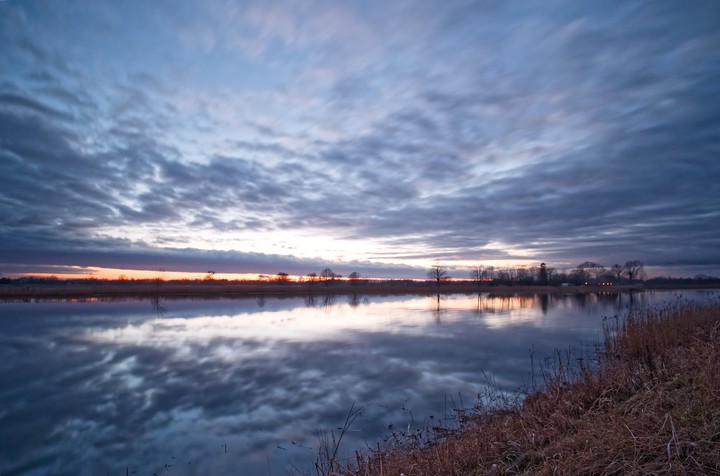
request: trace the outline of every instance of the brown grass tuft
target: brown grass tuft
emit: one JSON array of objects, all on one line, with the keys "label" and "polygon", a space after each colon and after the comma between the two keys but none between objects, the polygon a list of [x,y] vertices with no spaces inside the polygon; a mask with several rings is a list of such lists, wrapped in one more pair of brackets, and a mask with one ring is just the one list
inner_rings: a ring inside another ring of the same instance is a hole
[{"label": "brown grass tuft", "polygon": [[464,417],[459,429],[428,442],[399,442],[365,455],[357,454],[355,463],[344,468],[342,474],[363,475],[422,475],[609,474],[720,474],[720,301],[701,304],[689,303],[631,313],[622,321],[615,320],[606,330],[604,347],[596,356],[594,364],[571,372],[566,360],[559,359],[555,369],[547,375],[545,390],[528,396],[522,403],[505,401],[478,408]]}]

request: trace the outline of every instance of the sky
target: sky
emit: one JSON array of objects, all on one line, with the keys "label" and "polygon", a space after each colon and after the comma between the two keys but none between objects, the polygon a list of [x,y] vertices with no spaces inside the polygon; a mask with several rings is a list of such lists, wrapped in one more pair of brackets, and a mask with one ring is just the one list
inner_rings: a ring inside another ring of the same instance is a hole
[{"label": "sky", "polygon": [[103,269],[206,273],[286,273],[302,275],[328,267],[343,275],[355,271],[367,277],[422,277],[433,262],[448,266],[453,277],[466,277],[471,265],[548,265],[566,270],[588,260],[608,266],[630,260],[644,261],[648,275],[720,274],[720,1],[503,1],[497,0],[339,1],[128,1],[1,0],[0,15],[0,274],[39,273],[97,275]]}]

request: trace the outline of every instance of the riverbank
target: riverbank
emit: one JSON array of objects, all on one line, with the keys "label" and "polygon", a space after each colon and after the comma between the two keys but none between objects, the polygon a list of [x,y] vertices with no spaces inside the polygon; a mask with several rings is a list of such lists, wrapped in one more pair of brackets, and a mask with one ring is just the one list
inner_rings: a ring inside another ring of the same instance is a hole
[{"label": "riverbank", "polygon": [[[659,310],[652,309],[631,314],[622,322],[612,321],[606,332],[604,347],[593,365],[570,372],[570,358],[556,360],[555,368],[547,374],[545,391],[529,395],[522,403],[504,401],[501,405],[477,408],[463,417],[459,429],[429,442],[420,442],[410,435],[390,446],[380,447],[369,455],[358,452],[348,461],[324,461],[324,467],[338,473],[367,476],[376,475],[406,475],[607,474],[720,474],[720,307],[716,298],[712,303],[675,305]],[[439,435],[446,430],[435,428]]]},{"label": "riverbank", "polygon": [[437,294],[468,294],[482,292],[504,295],[541,293],[546,294],[559,294],[616,293],[643,289],[642,285],[598,286],[496,286],[491,284],[466,281],[444,282],[440,286],[432,282],[402,281],[340,281],[296,283],[215,281],[188,282],[178,281],[131,281],[123,282],[99,280],[90,284],[67,283],[62,281],[48,284],[0,284],[0,300],[37,299],[59,299],[156,297],[173,298],[191,297],[195,298],[214,297],[271,296],[342,295],[357,295],[408,294],[426,295]]}]

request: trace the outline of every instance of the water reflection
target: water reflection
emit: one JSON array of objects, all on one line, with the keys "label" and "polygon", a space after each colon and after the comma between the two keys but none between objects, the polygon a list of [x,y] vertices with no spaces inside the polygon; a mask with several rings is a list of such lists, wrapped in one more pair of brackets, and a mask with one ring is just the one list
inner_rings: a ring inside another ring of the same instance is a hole
[{"label": "water reflection", "polygon": [[365,410],[347,439],[351,448],[382,438],[389,426],[403,427],[445,417],[447,395],[471,405],[474,397],[490,381],[509,391],[530,380],[530,348],[539,359],[557,349],[600,338],[602,317],[620,313],[627,307],[672,300],[673,293],[646,293],[633,295],[448,296],[257,298],[242,300],[165,300],[75,303],[62,302],[0,303],[0,455],[0,475],[69,474],[124,474],[126,466],[140,474],[160,473],[168,463],[174,474],[268,474],[279,474],[292,463],[308,469],[314,459],[318,431],[337,427],[354,401]]},{"label": "water reflection", "polygon": [[160,317],[165,314],[166,310],[166,308],[162,305],[160,296],[156,296],[151,298],[150,297],[150,301],[153,312],[155,313],[157,317]]}]

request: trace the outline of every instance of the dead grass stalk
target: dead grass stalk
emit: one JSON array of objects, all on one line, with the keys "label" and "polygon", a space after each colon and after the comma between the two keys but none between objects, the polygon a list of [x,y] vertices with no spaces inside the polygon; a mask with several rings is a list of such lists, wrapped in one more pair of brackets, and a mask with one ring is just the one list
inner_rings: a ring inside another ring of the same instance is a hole
[{"label": "dead grass stalk", "polygon": [[592,365],[571,366],[567,356],[558,353],[555,367],[545,374],[545,388],[528,396],[522,401],[480,399],[490,402],[463,416],[459,429],[425,442],[396,442],[366,454],[355,453],[354,463],[340,466],[332,457],[332,472],[354,475],[429,475],[604,474],[720,474],[720,300],[705,303],[680,303],[661,308],[630,312],[624,319],[611,319],[605,330],[604,346],[597,352]]}]

